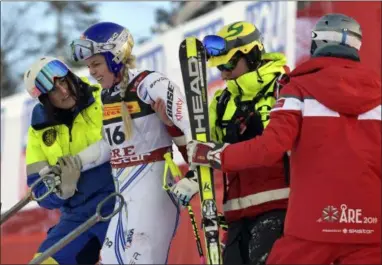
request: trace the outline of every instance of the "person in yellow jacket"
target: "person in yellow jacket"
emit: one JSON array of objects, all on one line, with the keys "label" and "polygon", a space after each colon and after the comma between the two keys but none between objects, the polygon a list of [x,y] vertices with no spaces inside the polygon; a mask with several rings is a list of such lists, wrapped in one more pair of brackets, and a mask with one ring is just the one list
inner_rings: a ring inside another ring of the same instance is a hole
[{"label": "person in yellow jacket", "polygon": [[[208,35],[202,40],[207,53],[209,67],[216,67],[220,70],[222,79],[226,81],[227,88],[221,90],[217,90],[209,107],[211,138],[214,142],[207,150],[213,149],[219,152],[228,143],[235,143],[249,140],[261,134],[269,122],[269,113],[276,100],[280,86],[278,81],[286,78],[286,74],[289,70],[286,64],[286,57],[280,53],[266,53],[263,45],[260,31],[251,23],[240,21],[225,26],[215,35]],[[223,206],[225,218],[228,224],[228,229],[223,256],[223,264],[264,264],[273,244],[282,234],[289,193],[288,181],[289,163],[287,153],[283,158],[271,167],[248,169],[224,175],[224,191]],[[177,197],[186,205],[198,190],[196,174],[188,174],[171,189]],[[204,158],[208,159],[201,149],[194,149],[188,144],[188,161],[193,161]]]},{"label": "person in yellow jacket", "polygon": [[[40,206],[49,209],[60,209],[61,215],[59,222],[47,231],[47,237],[40,246],[35,257],[53,245],[88,219],[95,213],[98,203],[115,191],[114,182],[111,174],[110,157],[110,150],[102,135],[102,105],[100,97],[101,89],[98,85],[92,86],[86,78],[80,78],[71,71],[66,64],[58,59],[50,57],[41,57],[24,73],[24,81],[27,92],[34,98],[38,98],[39,102],[33,110],[28,136],[26,155],[27,185],[31,186],[40,176],[51,175],[56,180],[41,182],[31,190],[38,197],[42,196],[53,184],[54,192],[38,203]],[[99,258],[99,252],[103,244],[109,222],[99,222],[78,237],[44,262],[44,264],[95,264]],[[109,200],[107,204],[102,208],[103,214],[110,214],[114,208],[115,200]]]}]

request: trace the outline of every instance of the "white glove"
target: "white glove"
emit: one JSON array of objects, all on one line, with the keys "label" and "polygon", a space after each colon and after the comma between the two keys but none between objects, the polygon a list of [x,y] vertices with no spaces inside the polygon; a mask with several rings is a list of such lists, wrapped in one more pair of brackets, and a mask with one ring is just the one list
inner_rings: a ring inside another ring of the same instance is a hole
[{"label": "white glove", "polygon": [[58,167],[53,167],[55,173],[60,176],[60,182],[61,182],[58,186],[59,190],[57,193],[58,197],[65,200],[73,196],[77,188],[77,183],[79,179],[81,172],[82,167],[80,158],[77,156],[73,156],[67,155],[69,156],[60,157],[58,160]]},{"label": "white glove", "polygon": [[185,177],[173,185],[170,190],[179,200],[180,202],[183,206],[187,206],[191,200],[194,195],[199,191],[199,186],[197,178],[197,174],[195,170],[191,170],[186,173]]}]

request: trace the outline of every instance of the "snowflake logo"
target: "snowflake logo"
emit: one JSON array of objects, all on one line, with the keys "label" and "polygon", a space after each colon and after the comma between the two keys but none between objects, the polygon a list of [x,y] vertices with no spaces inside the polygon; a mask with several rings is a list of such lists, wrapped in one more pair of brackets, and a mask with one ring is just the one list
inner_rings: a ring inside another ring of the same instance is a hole
[{"label": "snowflake logo", "polygon": [[345,227],[343,230],[344,235],[345,233],[346,235],[348,231]]},{"label": "snowflake logo", "polygon": [[333,206],[327,206],[327,207],[323,209],[322,216],[322,220],[326,222],[337,222],[339,217],[339,212],[337,208]]}]

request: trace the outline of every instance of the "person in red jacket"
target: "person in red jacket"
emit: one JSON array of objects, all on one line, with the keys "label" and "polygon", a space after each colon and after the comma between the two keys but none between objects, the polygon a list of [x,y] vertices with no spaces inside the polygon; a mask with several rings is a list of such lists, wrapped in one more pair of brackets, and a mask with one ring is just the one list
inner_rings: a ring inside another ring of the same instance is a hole
[{"label": "person in red jacket", "polygon": [[359,54],[362,38],[361,27],[353,18],[340,14],[327,14],[319,20],[312,32],[311,59],[299,66],[291,72],[278,100],[271,111],[270,123],[261,136],[240,143],[219,145],[214,143],[190,142],[187,146],[189,163],[196,165],[201,165],[219,168],[226,173],[248,168],[268,166],[279,160],[285,151],[291,150],[290,194],[283,238],[276,241],[266,263],[275,264],[381,264],[381,83],[378,75],[365,67],[360,60]]}]

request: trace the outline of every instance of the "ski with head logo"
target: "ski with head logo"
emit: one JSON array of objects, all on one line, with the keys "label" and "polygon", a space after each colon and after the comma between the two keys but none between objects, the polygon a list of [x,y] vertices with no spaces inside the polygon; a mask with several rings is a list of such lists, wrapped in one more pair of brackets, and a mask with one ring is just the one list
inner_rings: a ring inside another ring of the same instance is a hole
[{"label": "ski with head logo", "polygon": [[[202,42],[194,37],[188,37],[180,44],[179,53],[179,57],[188,109],[192,139],[204,142],[210,141],[210,132],[208,112],[208,95],[206,69],[206,54]],[[199,166],[196,168],[198,175],[199,188],[201,203],[201,210],[203,230],[205,236],[207,252],[207,259],[209,264],[222,264],[219,236],[218,214],[217,210],[213,178],[213,171],[210,167]]]}]

